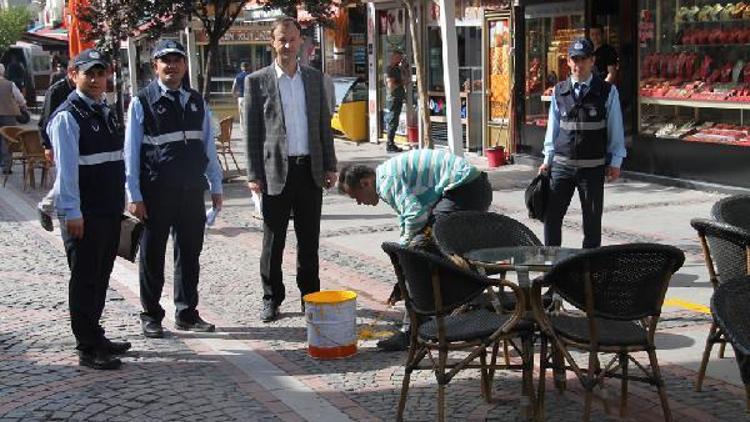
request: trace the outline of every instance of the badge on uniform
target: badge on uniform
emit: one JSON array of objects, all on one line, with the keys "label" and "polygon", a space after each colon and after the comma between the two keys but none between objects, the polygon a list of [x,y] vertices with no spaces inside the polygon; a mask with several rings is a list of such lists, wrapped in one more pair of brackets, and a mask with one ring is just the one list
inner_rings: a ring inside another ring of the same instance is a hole
[{"label": "badge on uniform", "polygon": [[582,50],[583,48],[583,44],[579,42],[576,42],[573,47],[577,50]]},{"label": "badge on uniform", "polygon": [[190,106],[190,107],[193,112],[197,112],[198,111],[197,107],[195,103],[191,103]]},{"label": "badge on uniform", "polygon": [[597,115],[598,114],[596,109],[593,109],[589,110],[589,116],[592,117],[596,117]]},{"label": "badge on uniform", "polygon": [[94,132],[98,132],[100,131],[100,127],[98,123],[99,122],[93,122],[91,123],[91,127]]},{"label": "badge on uniform", "polygon": [[156,112],[159,114],[163,114],[167,112],[166,108],[161,104],[157,104],[156,107]]}]

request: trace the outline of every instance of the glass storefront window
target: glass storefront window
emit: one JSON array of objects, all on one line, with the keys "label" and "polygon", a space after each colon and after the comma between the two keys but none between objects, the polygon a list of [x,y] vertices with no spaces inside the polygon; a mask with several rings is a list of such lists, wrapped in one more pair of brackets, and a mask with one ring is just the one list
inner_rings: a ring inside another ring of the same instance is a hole
[{"label": "glass storefront window", "polygon": [[656,0],[640,0],[639,31],[640,53],[640,134],[660,139],[671,139],[689,142],[710,143],[750,146],[750,125],[746,121],[750,115],[750,13],[750,7],[743,2],[716,3],[704,1]]}]

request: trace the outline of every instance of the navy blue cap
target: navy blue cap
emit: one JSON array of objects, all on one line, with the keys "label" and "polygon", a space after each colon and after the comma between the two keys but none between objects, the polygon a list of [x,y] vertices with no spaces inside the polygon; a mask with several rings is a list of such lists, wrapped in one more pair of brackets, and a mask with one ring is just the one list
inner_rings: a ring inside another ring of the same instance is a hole
[{"label": "navy blue cap", "polygon": [[156,59],[169,54],[178,54],[184,57],[187,57],[185,49],[179,42],[172,40],[160,40],[156,45],[153,52],[153,58]]},{"label": "navy blue cap", "polygon": [[594,48],[592,42],[585,38],[580,38],[573,41],[568,50],[568,54],[569,58],[578,57],[588,57],[592,56],[594,52]]},{"label": "navy blue cap", "polygon": [[107,68],[111,65],[107,55],[95,49],[86,49],[81,52],[74,58],[73,63],[76,69],[84,72],[97,65]]}]

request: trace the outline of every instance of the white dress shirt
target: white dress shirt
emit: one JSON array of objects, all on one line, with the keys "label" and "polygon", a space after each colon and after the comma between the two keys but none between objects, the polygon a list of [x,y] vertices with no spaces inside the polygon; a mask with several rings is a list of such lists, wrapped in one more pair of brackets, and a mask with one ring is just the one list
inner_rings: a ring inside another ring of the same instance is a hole
[{"label": "white dress shirt", "polygon": [[288,152],[288,156],[296,156],[309,155],[309,141],[305,91],[300,69],[299,64],[293,76],[290,78],[274,60],[279,91],[282,103],[287,140]]}]

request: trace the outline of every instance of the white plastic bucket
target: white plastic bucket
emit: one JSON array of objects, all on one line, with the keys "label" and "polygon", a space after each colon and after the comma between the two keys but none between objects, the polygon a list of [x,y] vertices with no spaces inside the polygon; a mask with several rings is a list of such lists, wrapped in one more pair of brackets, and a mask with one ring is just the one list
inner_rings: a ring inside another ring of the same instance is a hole
[{"label": "white plastic bucket", "polygon": [[330,290],[313,293],[304,296],[308,341],[308,352],[311,357],[319,359],[333,359],[349,357],[357,353],[356,312],[356,293],[351,291],[334,291]]}]

